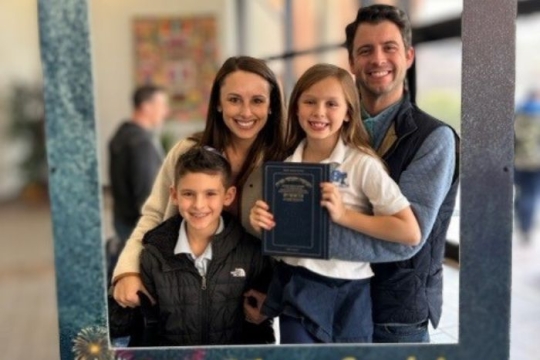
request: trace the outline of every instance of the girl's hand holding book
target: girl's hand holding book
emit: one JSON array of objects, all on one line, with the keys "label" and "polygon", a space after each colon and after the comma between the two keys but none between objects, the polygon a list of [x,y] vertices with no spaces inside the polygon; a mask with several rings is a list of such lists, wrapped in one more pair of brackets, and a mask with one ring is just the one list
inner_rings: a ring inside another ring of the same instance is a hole
[{"label": "girl's hand holding book", "polygon": [[337,187],[333,184],[329,182],[322,182],[321,185],[321,205],[327,209],[330,217],[333,222],[338,223],[340,219],[342,219],[345,214],[347,210],[344,205],[342,201],[342,197]]}]

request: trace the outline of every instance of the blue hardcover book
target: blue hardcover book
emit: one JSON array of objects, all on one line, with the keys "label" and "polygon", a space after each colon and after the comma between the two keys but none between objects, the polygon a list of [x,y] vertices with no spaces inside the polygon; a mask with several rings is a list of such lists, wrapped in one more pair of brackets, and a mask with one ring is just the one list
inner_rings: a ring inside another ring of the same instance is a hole
[{"label": "blue hardcover book", "polygon": [[263,251],[264,255],[305,257],[323,259],[328,259],[328,248],[329,218],[327,210],[320,205],[321,199],[321,192],[320,183],[330,181],[331,164],[310,163],[272,162],[268,162],[263,165],[263,197],[274,217],[276,225],[271,231],[263,231]]}]

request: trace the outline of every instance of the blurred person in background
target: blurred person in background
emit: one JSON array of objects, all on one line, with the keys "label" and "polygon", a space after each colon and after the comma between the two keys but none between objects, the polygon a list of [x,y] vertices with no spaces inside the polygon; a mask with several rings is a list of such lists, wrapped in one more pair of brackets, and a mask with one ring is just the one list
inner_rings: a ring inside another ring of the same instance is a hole
[{"label": "blurred person in background", "polygon": [[109,143],[109,169],[111,189],[113,204],[113,221],[116,237],[108,243],[107,250],[109,259],[108,272],[111,275],[118,256],[130,234],[135,227],[140,216],[142,206],[151,191],[152,185],[164,159],[164,152],[159,139],[159,130],[169,112],[168,96],[163,88],[152,85],[144,85],[135,90],[132,97],[133,112],[130,119],[120,125]]},{"label": "blurred person in background", "polygon": [[524,103],[517,107],[515,122],[515,184],[516,188],[515,203],[515,214],[520,237],[523,241],[527,243],[531,241],[533,227],[537,209],[540,189],[540,88],[536,88],[530,92]]}]

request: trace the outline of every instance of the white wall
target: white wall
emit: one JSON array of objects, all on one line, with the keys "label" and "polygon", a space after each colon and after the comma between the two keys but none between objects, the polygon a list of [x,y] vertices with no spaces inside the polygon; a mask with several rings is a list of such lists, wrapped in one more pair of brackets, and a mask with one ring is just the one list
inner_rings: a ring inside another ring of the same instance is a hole
[{"label": "white wall", "polygon": [[34,82],[41,79],[41,69],[39,57],[39,44],[37,18],[37,2],[34,0],[2,0],[0,3],[0,23],[2,27],[0,34],[0,43],[2,47],[0,54],[0,68],[2,75],[0,78],[0,88],[4,89],[7,86],[14,80],[22,80],[30,82]]},{"label": "white wall", "polygon": [[516,33],[516,102],[519,104],[524,101],[526,97],[531,90],[540,88],[540,38],[538,35],[540,32],[540,13],[520,17],[517,22]]},{"label": "white wall", "polygon": [[39,47],[37,17],[37,0],[0,0],[0,23],[2,27],[0,34],[0,91],[0,200],[2,200],[16,196],[22,185],[20,176],[17,171],[17,165],[25,148],[10,138],[7,129],[10,123],[8,98],[10,94],[10,85],[16,82],[23,82],[31,84],[41,84],[42,76],[39,55]]}]

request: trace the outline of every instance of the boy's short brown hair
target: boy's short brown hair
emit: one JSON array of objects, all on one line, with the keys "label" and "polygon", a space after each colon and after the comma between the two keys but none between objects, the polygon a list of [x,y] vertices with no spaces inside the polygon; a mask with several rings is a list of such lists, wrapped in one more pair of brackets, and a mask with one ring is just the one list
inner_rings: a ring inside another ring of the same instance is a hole
[{"label": "boy's short brown hair", "polygon": [[174,174],[174,182],[177,187],[179,180],[188,173],[203,173],[211,175],[221,174],[223,180],[223,184],[226,189],[232,185],[232,170],[230,165],[226,158],[217,150],[208,146],[195,146],[180,156],[176,163]]}]

